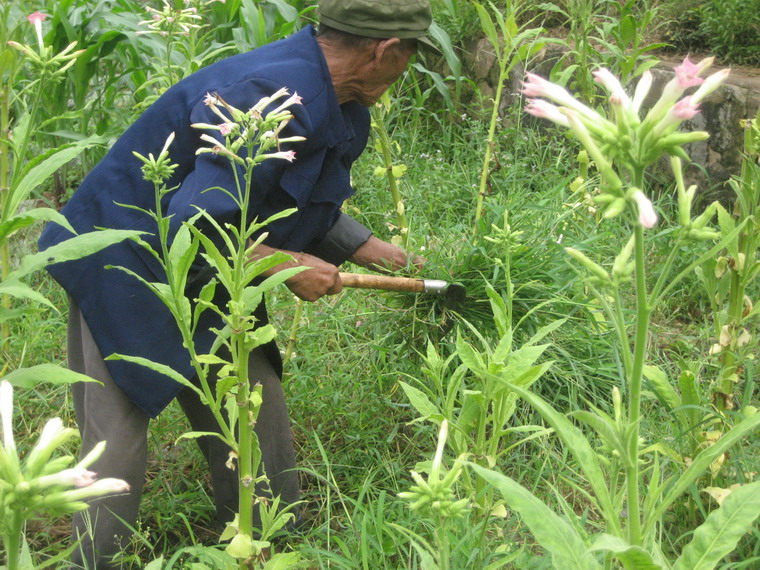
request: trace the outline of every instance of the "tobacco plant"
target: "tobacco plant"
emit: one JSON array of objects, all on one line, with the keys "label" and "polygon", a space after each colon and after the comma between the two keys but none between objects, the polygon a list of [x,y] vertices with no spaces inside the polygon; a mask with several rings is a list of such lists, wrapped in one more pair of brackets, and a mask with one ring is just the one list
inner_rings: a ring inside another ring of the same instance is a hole
[{"label": "tobacco plant", "polygon": [[[75,458],[67,453],[59,454],[60,449],[69,441],[77,436],[76,429],[64,427],[60,418],[53,418],[45,424],[37,443],[23,459],[17,449],[13,431],[13,387],[6,379],[0,382],[0,432],[2,436],[0,447],[0,536],[5,554],[5,570],[15,570],[35,568],[24,533],[27,521],[42,514],[50,516],[73,513],[87,508],[86,500],[128,491],[130,486],[123,480],[110,478],[96,480],[97,474],[87,469],[104,451],[106,442],[101,442],[72,468]],[[46,562],[45,566],[64,561],[73,549],[74,545]]]},{"label": "tobacco plant", "polygon": [[[595,200],[605,207],[604,218],[622,216],[633,225],[633,233],[608,270],[581,251],[567,248],[568,254],[586,270],[588,287],[595,293],[618,339],[623,362],[622,386],[613,388],[613,416],[597,409],[562,414],[541,397],[513,383],[507,386],[530,404],[550,424],[576,462],[589,489],[579,489],[600,518],[600,533],[590,535],[579,522],[563,519],[535,495],[508,476],[472,463],[473,470],[498,488],[508,505],[520,514],[539,543],[551,554],[555,565],[564,568],[609,568],[615,559],[626,568],[712,568],[736,546],[760,512],[760,481],[741,485],[697,528],[677,559],[672,564],[660,546],[660,532],[664,514],[719,456],[760,427],[760,414],[751,413],[711,445],[702,450],[681,473],[672,473],[654,446],[648,446],[641,432],[643,386],[651,315],[662,300],[683,277],[737,239],[745,224],[739,224],[725,236],[707,225],[714,216],[714,207],[693,219],[691,209],[695,190],[678,185],[679,226],[673,231],[674,245],[653,285],[646,277],[645,233],[659,222],[656,210],[644,191],[644,170],[665,153],[687,159],[681,145],[707,137],[703,132],[682,133],[677,130],[681,122],[696,115],[699,103],[723,82],[728,72],[718,72],[705,79],[701,77],[713,61],[709,58],[695,65],[687,59],[676,70],[676,77],[666,86],[659,101],[640,119],[641,105],[651,86],[651,74],[645,73],[630,98],[609,70],[599,69],[594,76],[609,94],[611,113],[607,118],[573,98],[565,89],[529,73],[523,93],[531,99],[526,111],[569,128],[585,147],[601,175],[601,193]],[[715,240],[719,242],[685,267],[678,267],[683,246],[694,240]],[[634,308],[626,308],[624,292],[632,279]],[[574,418],[595,432],[593,437],[585,435],[570,419]],[[694,94],[681,98],[686,88],[700,86]],[[629,325],[625,313],[632,312],[636,321]],[[576,519],[574,512],[566,507],[564,516]],[[603,444],[595,450],[594,441]]]},{"label": "tobacco plant", "polygon": [[[277,106],[277,101],[288,94],[283,88],[245,111],[233,107],[216,95],[208,94],[204,101],[221,120],[220,124],[194,124],[194,128],[217,132],[220,139],[205,133],[199,137],[212,146],[199,148],[199,153],[214,153],[229,160],[230,168],[234,169],[237,188],[211,191],[223,191],[235,201],[241,213],[237,224],[220,224],[203,211],[182,225],[173,237],[170,233],[170,217],[163,214],[162,199],[177,188],[167,188],[165,183],[175,168],[170,159],[171,134],[157,156],[134,154],[143,164],[143,176],[155,187],[155,211],[143,211],[157,222],[159,251],[146,242],[141,243],[163,267],[167,282],[150,282],[128,269],[119,268],[141,281],[164,303],[175,319],[190,357],[198,381],[197,385],[169,367],[135,356],[115,354],[107,358],[122,359],[148,367],[165,375],[195,392],[209,407],[221,429],[215,434],[189,432],[183,438],[218,437],[232,449],[239,478],[239,509],[234,521],[228,524],[220,539],[231,541],[225,551],[244,569],[263,557],[272,535],[287,524],[294,515],[278,510],[279,498],[267,502],[256,497],[256,488],[267,482],[262,472],[261,452],[253,426],[262,402],[261,385],[250,386],[248,371],[249,354],[256,348],[272,340],[276,332],[272,325],[259,326],[253,313],[265,293],[303,269],[299,267],[280,271],[258,283],[263,273],[291,258],[280,252],[264,257],[255,257],[254,251],[267,235],[260,232],[266,225],[293,212],[287,210],[266,220],[254,220],[250,207],[254,167],[267,159],[295,160],[295,152],[278,150],[280,144],[301,141],[303,137],[282,137],[278,135],[292,118],[289,107],[301,102],[295,93]],[[217,314],[224,323],[209,353],[199,353],[193,339],[201,316],[207,310]],[[215,277],[202,288],[197,299],[187,299],[185,290],[191,265],[199,254],[215,272]],[[280,553],[269,559],[272,565],[293,563],[299,555]],[[220,286],[229,300],[219,307],[213,301]],[[253,529],[253,508],[259,508],[262,529]],[[197,227],[200,219],[210,228],[209,236]]]}]

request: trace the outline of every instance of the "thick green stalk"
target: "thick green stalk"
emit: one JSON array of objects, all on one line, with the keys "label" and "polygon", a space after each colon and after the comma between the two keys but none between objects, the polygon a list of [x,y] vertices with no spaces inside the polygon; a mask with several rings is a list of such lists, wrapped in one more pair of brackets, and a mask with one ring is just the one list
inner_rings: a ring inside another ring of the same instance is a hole
[{"label": "thick green stalk", "polygon": [[21,545],[22,530],[24,522],[22,511],[21,509],[15,509],[8,524],[9,531],[3,536],[3,542],[6,552],[6,570],[19,570],[19,564]]},{"label": "thick green stalk", "polygon": [[447,533],[447,522],[441,517],[439,516],[435,532],[437,545],[440,553],[439,560],[439,570],[449,570],[450,560],[450,548]]},{"label": "thick green stalk", "polygon": [[[245,346],[245,340],[241,337],[238,341],[238,355],[237,359],[238,377],[238,388],[237,401],[239,414],[238,433],[239,507],[239,532],[252,538],[253,532],[252,510],[255,491],[255,477],[252,444],[253,440],[250,404],[250,390],[248,372],[248,351]],[[247,567],[245,561],[241,560],[240,565],[241,570]],[[239,335],[244,336],[245,332]]]},{"label": "thick green stalk", "polygon": [[[632,432],[628,444],[628,464],[626,468],[629,525],[628,526],[630,544],[641,546],[641,526],[639,496],[639,465],[638,461],[639,447],[640,416],[643,369],[645,362],[649,320],[651,310],[646,289],[644,238],[643,226],[636,223],[634,252],[635,256],[636,300],[637,305],[636,330],[632,368],[630,374],[628,390],[629,394],[629,415],[628,422]],[[641,172],[635,183],[641,184]]]},{"label": "thick green stalk", "polygon": [[[724,410],[731,408],[737,373],[736,337],[739,331],[744,308],[745,285],[743,277],[744,269],[739,267],[734,267],[730,270],[729,299],[727,313],[727,324],[732,330],[732,340],[731,345],[721,352],[719,388],[715,404],[719,409]],[[739,221],[743,220],[755,214],[752,210],[756,203],[756,198],[753,191],[753,175],[750,166],[750,161],[755,159],[753,152],[754,144],[751,123],[745,130],[744,150],[745,155],[742,161],[741,174],[737,190],[741,195],[737,196],[736,205]],[[750,238],[751,233],[757,228],[757,222],[748,224],[738,237],[736,250],[745,255],[745,264],[754,259],[756,254],[755,240]],[[748,207],[750,211],[741,210]]]}]

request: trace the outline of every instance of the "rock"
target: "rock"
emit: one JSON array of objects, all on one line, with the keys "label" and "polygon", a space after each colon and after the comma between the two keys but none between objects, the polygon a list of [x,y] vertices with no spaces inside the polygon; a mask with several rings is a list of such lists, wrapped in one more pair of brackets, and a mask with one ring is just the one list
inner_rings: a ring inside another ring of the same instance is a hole
[{"label": "rock", "polygon": [[[739,174],[743,148],[744,134],[740,121],[754,117],[760,107],[760,78],[750,73],[735,74],[729,80],[701,104],[701,113],[692,120],[683,124],[683,130],[706,130],[710,135],[710,140],[686,146],[686,150],[692,159],[692,164],[685,166],[685,177],[688,184],[697,184],[703,198],[728,200],[734,194],[727,183],[731,176]],[[498,79],[497,63],[491,47],[486,38],[471,43],[464,59],[464,74],[473,79],[485,96],[492,97],[495,92],[495,83]],[[524,69],[519,66],[512,73],[508,84],[504,87],[500,112],[505,115],[507,109],[519,101],[520,82],[524,76]],[[531,61],[531,70],[546,77],[563,53],[554,46],[548,46]],[[662,64],[652,70],[654,77],[653,87],[644,107],[650,106],[659,96],[665,84],[674,77],[673,64]]]}]

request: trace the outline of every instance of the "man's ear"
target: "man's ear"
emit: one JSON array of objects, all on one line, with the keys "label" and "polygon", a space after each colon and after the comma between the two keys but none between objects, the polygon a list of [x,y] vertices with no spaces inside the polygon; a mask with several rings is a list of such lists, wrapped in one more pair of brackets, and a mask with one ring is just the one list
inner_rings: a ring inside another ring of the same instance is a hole
[{"label": "man's ear", "polygon": [[377,60],[380,61],[389,53],[389,50],[397,49],[402,41],[398,38],[389,38],[380,40],[375,44],[374,55]]}]

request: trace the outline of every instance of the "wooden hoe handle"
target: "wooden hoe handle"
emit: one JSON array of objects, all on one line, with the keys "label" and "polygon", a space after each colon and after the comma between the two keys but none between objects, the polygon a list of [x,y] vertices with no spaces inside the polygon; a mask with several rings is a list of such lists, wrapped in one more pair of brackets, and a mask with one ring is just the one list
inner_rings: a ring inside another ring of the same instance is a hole
[{"label": "wooden hoe handle", "polygon": [[341,271],[340,276],[343,286],[352,288],[371,289],[394,291],[413,292],[417,293],[425,291],[424,280],[412,278],[395,276],[363,274],[347,273]]}]

